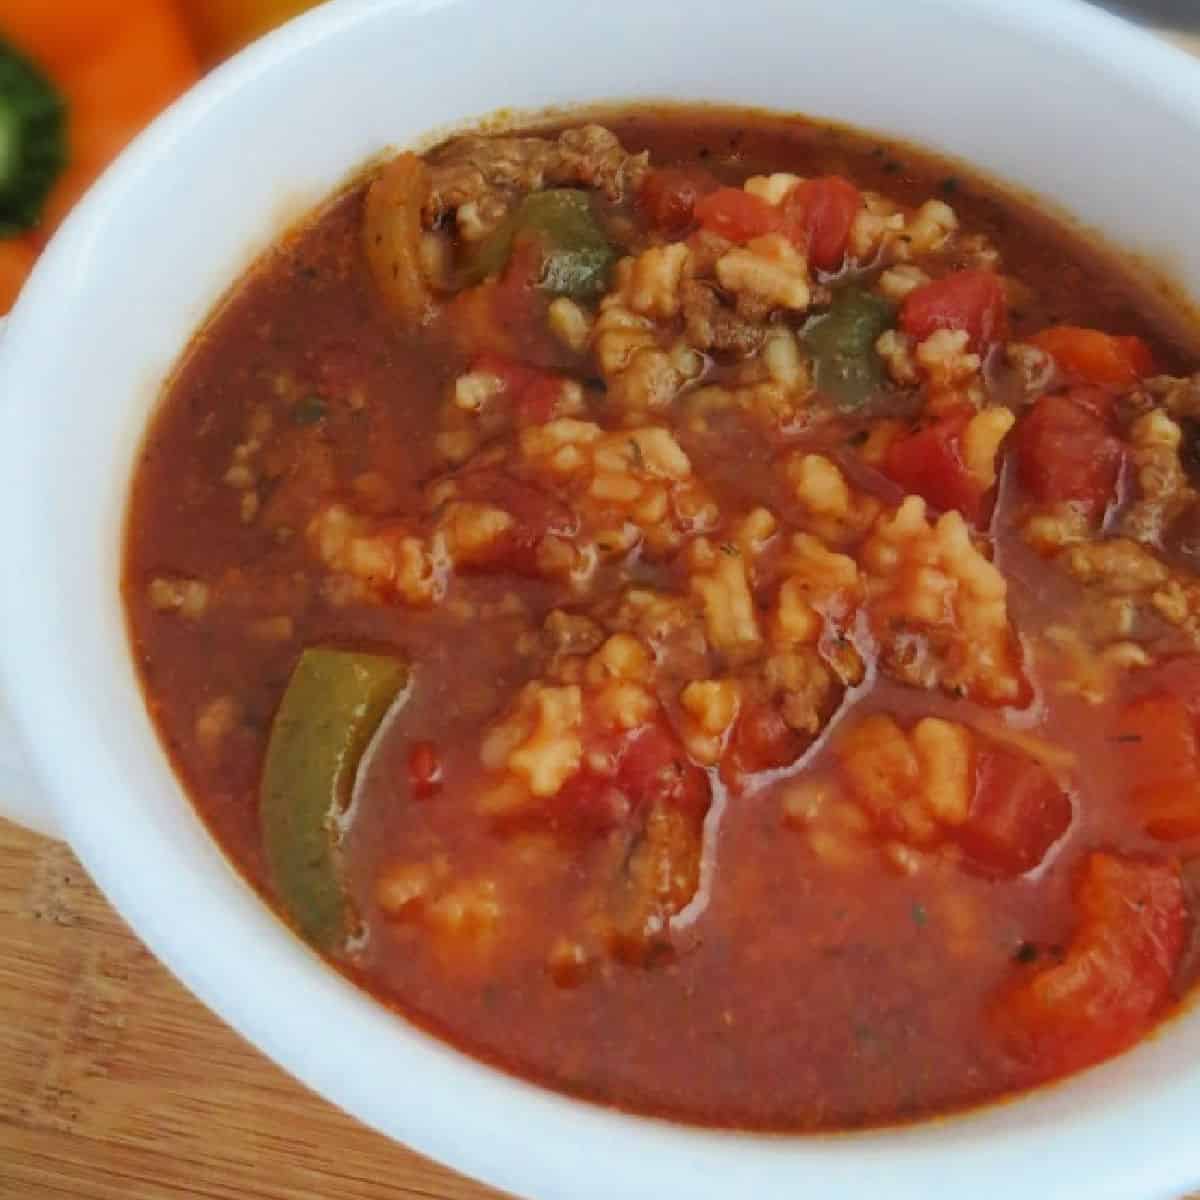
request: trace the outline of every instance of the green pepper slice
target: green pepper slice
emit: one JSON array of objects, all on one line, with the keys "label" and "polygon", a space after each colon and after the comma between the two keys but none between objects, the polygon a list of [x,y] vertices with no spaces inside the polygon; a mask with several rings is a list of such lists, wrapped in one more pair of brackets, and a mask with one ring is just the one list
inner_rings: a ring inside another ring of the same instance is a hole
[{"label": "green pepper slice", "polygon": [[364,751],[384,716],[408,682],[410,672],[405,662],[385,656],[317,647],[304,651],[293,673],[273,723],[263,771],[260,794],[260,828],[269,869],[278,898],[299,932],[321,950],[336,950],[350,931],[350,910],[340,873],[338,820],[348,808],[356,772]]},{"label": "green pepper slice", "polygon": [[463,285],[471,285],[500,272],[508,262],[517,238],[535,238],[540,245],[542,256],[538,288],[549,293],[591,300],[604,292],[617,254],[595,218],[588,192],[577,189],[551,189],[530,194],[492,233],[481,241],[465,263],[462,278]]},{"label": "green pepper slice", "polygon": [[884,386],[883,364],[874,348],[878,337],[894,324],[895,308],[887,301],[859,287],[847,286],[838,290],[828,311],[812,319],[804,330],[803,337],[815,361],[817,388],[834,400],[838,407],[847,410],[859,408]]},{"label": "green pepper slice", "polygon": [[67,161],[67,111],[64,101],[46,74],[0,36],[0,237],[6,238],[24,233],[38,225],[48,195],[64,169]]}]

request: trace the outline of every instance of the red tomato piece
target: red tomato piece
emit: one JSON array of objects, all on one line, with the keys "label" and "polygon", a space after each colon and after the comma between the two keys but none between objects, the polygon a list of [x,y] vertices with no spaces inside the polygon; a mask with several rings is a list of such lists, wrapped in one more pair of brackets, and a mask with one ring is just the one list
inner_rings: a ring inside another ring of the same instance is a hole
[{"label": "red tomato piece", "polygon": [[969,334],[971,350],[978,351],[1003,338],[1007,331],[1007,304],[1003,282],[993,271],[965,270],[953,273],[914,290],[906,297],[900,309],[899,322],[901,329],[916,341],[922,341],[939,329],[964,330]]},{"label": "red tomato piece", "polygon": [[1107,398],[1093,389],[1079,388],[1064,393],[1041,397],[1019,424],[1016,437],[1021,483],[1038,503],[1070,502],[1080,506],[1093,521],[1101,517],[1114,495],[1124,455],[1123,445],[1112,431]]},{"label": "red tomato piece", "polygon": [[424,797],[432,794],[440,788],[443,777],[443,766],[435,744],[430,741],[420,741],[413,744],[408,754],[408,771],[411,788],[416,795]]},{"label": "red tomato piece", "polygon": [[560,826],[567,826],[586,834],[601,834],[621,826],[634,808],[630,796],[611,779],[584,771],[575,776],[556,794],[551,803],[555,823]]},{"label": "red tomato piece", "polygon": [[805,248],[811,265],[825,271],[834,271],[842,265],[854,219],[862,205],[862,194],[853,183],[837,175],[805,181],[796,186],[783,203],[784,228],[793,241]]},{"label": "red tomato piece", "polygon": [[650,170],[639,191],[637,203],[639,208],[654,225],[663,230],[674,232],[682,231],[694,222],[696,202],[703,196],[715,191],[719,186],[714,176],[700,168],[669,168]]},{"label": "red tomato piece", "polygon": [[1136,336],[1115,336],[1096,330],[1073,326],[1055,326],[1026,339],[1052,356],[1061,370],[1086,383],[1118,387],[1131,384],[1155,371],[1153,355],[1146,343]]},{"label": "red tomato piece", "polygon": [[557,376],[541,373],[521,391],[516,401],[515,412],[518,424],[522,426],[544,424],[553,417],[563,394],[563,380]]},{"label": "red tomato piece", "polygon": [[1119,749],[1133,804],[1141,814],[1148,832],[1162,840],[1179,840],[1200,834],[1200,747],[1195,718],[1183,698],[1165,693],[1141,698],[1125,706],[1117,722],[1113,738]]},{"label": "red tomato piece", "polygon": [[789,765],[802,754],[809,741],[788,726],[779,710],[770,704],[753,704],[745,707],[734,729],[728,761],[735,775],[752,774]]},{"label": "red tomato piece", "polygon": [[702,819],[710,801],[707,776],[687,756],[685,748],[663,719],[658,719],[618,741],[602,740],[590,748],[603,750],[618,763],[614,775],[598,775],[585,768],[570,780],[550,802],[555,822],[585,833],[602,833],[623,825],[633,814],[663,803]]},{"label": "red tomato piece", "polygon": [[1177,698],[1186,706],[1193,719],[1200,723],[1200,656],[1182,655],[1161,663],[1143,673],[1139,673],[1138,678],[1142,685],[1139,689],[1140,696],[1165,693]]},{"label": "red tomato piece", "polygon": [[690,812],[706,812],[709,801],[709,789],[707,777],[701,769],[691,762],[678,737],[662,722],[646,726],[633,737],[622,756],[615,781],[630,796],[635,807],[660,801]]},{"label": "red tomato piece", "polygon": [[781,229],[782,217],[780,211],[760,198],[739,188],[722,187],[695,202],[695,216],[704,227],[733,241],[741,243]]},{"label": "red tomato piece", "polygon": [[1025,755],[999,746],[986,746],[975,756],[975,789],[968,819],[958,831],[958,841],[976,864],[988,871],[1004,875],[1022,875],[1042,861],[1050,847],[1065,833],[1072,820],[1072,803],[1046,767]]},{"label": "red tomato piece", "polygon": [[495,353],[486,351],[473,358],[471,370],[497,375],[504,383],[505,395],[519,425],[541,424],[550,420],[563,393],[563,379],[560,375],[539,369]]},{"label": "red tomato piece", "polygon": [[1094,851],[1085,860],[1076,884],[1076,903],[1080,921],[1063,962],[1040,969],[1001,995],[993,1012],[1000,1034],[1012,1052],[1029,1063],[1041,1079],[1074,1070],[1114,1054],[1135,1042],[1170,998],[1172,980],[1184,947],[1189,917],[1183,887],[1176,865]]},{"label": "red tomato piece", "polygon": [[466,353],[488,353],[543,362],[556,362],[561,355],[561,349],[548,330],[545,319],[549,299],[536,286],[542,270],[542,249],[536,239],[518,237],[503,275],[457,293],[446,309],[446,321],[455,343]]},{"label": "red tomato piece", "polygon": [[971,524],[984,523],[989,505],[985,503],[991,489],[985,489],[970,474],[963,459],[961,438],[971,414],[954,412],[893,441],[888,448],[883,466],[884,472],[908,493],[922,496],[931,506],[943,511],[958,509]]}]

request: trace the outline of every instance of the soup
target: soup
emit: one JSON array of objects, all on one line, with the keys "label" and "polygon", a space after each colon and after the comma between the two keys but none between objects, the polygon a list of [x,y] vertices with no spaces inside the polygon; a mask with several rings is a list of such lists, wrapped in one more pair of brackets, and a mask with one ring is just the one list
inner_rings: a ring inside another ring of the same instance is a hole
[{"label": "soup", "polygon": [[280,241],[238,286],[187,352],[147,434],[130,501],[123,590],[149,711],[198,810],[236,865],[302,936],[377,998],[471,1054],[554,1088],[635,1111],[732,1127],[806,1132],[889,1123],[971,1106],[1078,1070],[1132,1045],[1181,1003],[1194,976],[1192,862],[1200,847],[1200,398],[1193,327],[1162,298],[1071,230],[970,172],[909,146],[802,119],[708,109],[635,109],[522,135],[466,136],[377,166]]}]

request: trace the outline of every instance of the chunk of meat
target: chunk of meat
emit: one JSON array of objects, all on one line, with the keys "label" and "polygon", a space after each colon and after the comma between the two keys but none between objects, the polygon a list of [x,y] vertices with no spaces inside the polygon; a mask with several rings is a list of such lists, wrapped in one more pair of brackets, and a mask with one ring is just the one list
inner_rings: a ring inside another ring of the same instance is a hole
[{"label": "chunk of meat", "polygon": [[1020,979],[999,997],[992,1012],[997,1030],[1010,1052],[1027,1063],[1037,1078],[1053,1077],[1111,1056],[1135,1042],[1170,999],[1173,976],[1183,951],[1189,919],[1180,873],[1175,864],[1094,851],[1083,862],[1075,889],[1079,923],[1063,961]]},{"label": "chunk of meat", "polygon": [[1124,774],[1133,805],[1140,814],[1148,832],[1164,841],[1180,840],[1200,834],[1200,746],[1195,715],[1188,707],[1198,702],[1194,691],[1186,702],[1182,695],[1163,692],[1135,699],[1122,709],[1111,737],[1120,750]]},{"label": "chunk of meat", "polygon": [[557,139],[471,135],[458,138],[432,156],[429,194],[425,212],[432,222],[446,212],[477,201],[495,191],[530,192],[549,186],[578,185],[600,189],[614,203],[638,188],[646,171],[647,155],[629,155],[612,132],[595,123],[564,131]]},{"label": "chunk of meat", "polygon": [[729,354],[736,357],[748,357],[756,353],[764,341],[765,330],[763,325],[740,316],[735,310],[722,303],[713,287],[694,280],[686,280],[681,289],[681,305],[688,341],[700,350]]},{"label": "chunk of meat", "polygon": [[987,872],[1008,876],[1026,873],[1041,862],[1052,845],[1065,833],[1073,818],[1070,799],[1046,767],[1023,754],[1004,747],[985,744],[976,754],[974,792],[967,821],[957,830],[957,839],[974,863]]},{"label": "chunk of meat", "polygon": [[1185,566],[1195,567],[1195,546],[1189,546],[1195,535],[1198,494],[1189,475],[1194,474],[1197,424],[1187,419],[1177,422],[1161,409],[1153,409],[1133,419],[1127,432],[1131,500],[1120,516],[1120,531],[1144,544],[1174,549]]},{"label": "chunk of meat", "polygon": [[714,176],[703,168],[665,168],[648,171],[638,192],[638,207],[655,226],[669,233],[680,233],[692,225],[695,217],[695,207],[700,198],[715,190],[719,186]]},{"label": "chunk of meat", "polygon": [[1123,445],[1112,430],[1111,399],[1092,388],[1075,388],[1064,393],[1043,396],[1019,424],[1016,435],[1019,471],[1022,484],[1033,499],[1042,504],[1068,502],[1080,509],[1091,521],[1099,520],[1113,499],[1124,455]]},{"label": "chunk of meat", "polygon": [[917,342],[923,341],[939,330],[960,330],[968,332],[970,349],[977,353],[1005,336],[1007,329],[1007,311],[1004,287],[1000,277],[989,271],[972,270],[956,272],[908,292],[898,316],[901,329]]},{"label": "chunk of meat", "polygon": [[651,804],[613,888],[611,907],[611,942],[614,953],[625,961],[644,962],[669,948],[670,921],[690,903],[699,888],[702,852],[702,820],[672,804],[661,800]]},{"label": "chunk of meat", "polygon": [[422,159],[413,153],[402,153],[387,163],[366,192],[363,227],[363,244],[370,271],[380,295],[396,317],[407,325],[418,325],[429,315],[432,295],[421,266],[422,211],[430,192],[429,171]]},{"label": "chunk of meat", "polygon": [[[623,739],[607,756],[617,764],[611,774],[597,774],[586,766],[553,800],[553,819],[558,828],[591,835],[611,833],[629,837],[607,892],[601,919],[612,953],[626,961],[641,962],[670,948],[670,920],[691,902],[699,887],[704,821],[711,800],[706,774],[688,759],[683,746],[661,714]],[[604,755],[599,743],[591,751]]]}]

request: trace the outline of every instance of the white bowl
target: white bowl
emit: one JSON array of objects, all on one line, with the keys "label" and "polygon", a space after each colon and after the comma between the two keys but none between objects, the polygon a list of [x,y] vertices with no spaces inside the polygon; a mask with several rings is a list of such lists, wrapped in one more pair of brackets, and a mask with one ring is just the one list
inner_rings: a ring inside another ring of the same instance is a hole
[{"label": "white bowl", "polygon": [[141,431],[172,363],[223,292],[275,233],[373,153],[499,108],[652,97],[734,102],[824,115],[923,142],[1048,197],[1122,244],[1166,264],[1192,295],[1200,295],[1200,239],[1194,214],[1200,187],[1200,69],[1181,53],[1072,0],[690,0],[609,0],[588,4],[511,0],[341,0],[298,21],[209,77],[135,144],[74,214],[45,255],[12,317],[0,365],[5,434],[0,443],[0,545],[7,546],[0,606],[3,680],[46,797],[25,819],[59,830],[140,937],[213,1009],[295,1076],[377,1129],[467,1173],[535,1200],[704,1200],[931,1195],[1168,1198],[1200,1182],[1200,1013],[1190,1012],[1123,1057],[1038,1093],[951,1119],[881,1132],[810,1138],[717,1133],[622,1115],[546,1092],[481,1065],[411,1027],[326,967],[273,917],[223,857],[190,807],[155,737],[131,665],[118,589],[122,514]]}]

